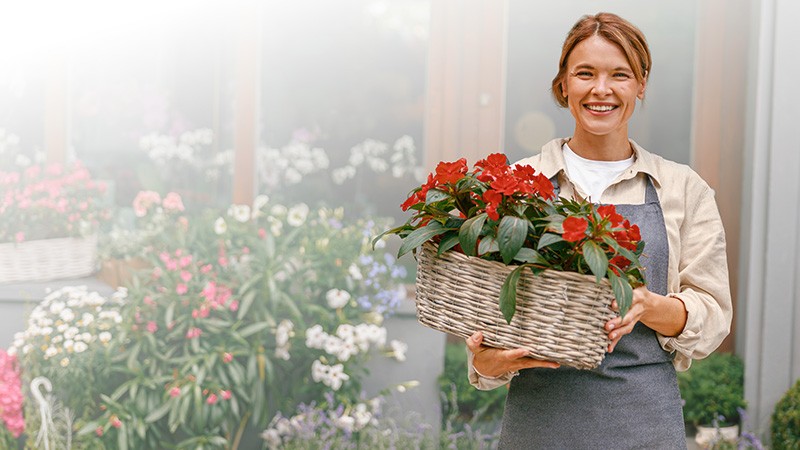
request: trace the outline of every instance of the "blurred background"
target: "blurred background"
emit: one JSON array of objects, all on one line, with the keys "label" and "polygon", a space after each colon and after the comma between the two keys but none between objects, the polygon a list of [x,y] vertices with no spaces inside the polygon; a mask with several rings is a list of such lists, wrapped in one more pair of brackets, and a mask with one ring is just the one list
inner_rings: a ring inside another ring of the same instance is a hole
[{"label": "blurred background", "polygon": [[[733,331],[719,351],[738,355],[745,361],[745,392],[755,428],[765,431],[774,404],[800,374],[800,314],[797,275],[800,152],[793,134],[797,94],[791,82],[800,60],[789,23],[800,19],[798,7],[789,0],[561,1],[415,0],[175,1],[83,1],[4,2],[0,10],[0,172],[20,171],[38,164],[79,162],[107,189],[97,198],[109,212],[99,238],[101,258],[125,255],[125,233],[139,226],[135,204],[141,191],[179,194],[187,212],[224,211],[234,204],[252,206],[260,194],[275,203],[344,210],[343,217],[390,224],[406,220],[398,205],[439,161],[467,157],[470,163],[490,153],[503,151],[512,162],[535,153],[550,139],[572,134],[572,117],[552,100],[550,87],[565,34],[580,16],[607,10],[635,23],[648,38],[654,61],[645,101],[639,105],[629,134],[647,150],[693,167],[715,190],[728,237],[731,286],[737,311]],[[439,397],[436,377],[445,372],[445,336],[433,333],[408,346],[410,366],[397,381],[418,378],[431,389],[420,397]],[[421,328],[413,321],[413,292],[399,307],[397,332],[412,339]],[[34,301],[38,286],[0,283],[6,301]],[[407,257],[398,262],[404,269],[403,284],[413,286],[414,259]],[[425,417],[443,417],[439,400],[421,408]],[[7,326],[8,336],[24,328],[21,309],[17,321]],[[372,367],[379,378],[398,374],[395,369]],[[10,225],[13,215],[6,209],[0,220]]]}]

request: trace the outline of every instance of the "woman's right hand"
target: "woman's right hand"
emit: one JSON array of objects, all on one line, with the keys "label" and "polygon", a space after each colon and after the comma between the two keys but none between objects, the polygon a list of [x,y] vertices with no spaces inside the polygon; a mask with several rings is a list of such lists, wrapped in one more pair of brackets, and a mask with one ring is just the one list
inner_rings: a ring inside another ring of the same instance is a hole
[{"label": "woman's right hand", "polygon": [[478,373],[486,377],[497,377],[507,373],[529,368],[550,368],[554,369],[560,367],[558,363],[549,361],[539,360],[528,357],[528,351],[522,348],[507,350],[489,347],[482,345],[483,336],[481,331],[476,332],[466,340],[466,344],[469,349],[474,355],[473,366]]}]

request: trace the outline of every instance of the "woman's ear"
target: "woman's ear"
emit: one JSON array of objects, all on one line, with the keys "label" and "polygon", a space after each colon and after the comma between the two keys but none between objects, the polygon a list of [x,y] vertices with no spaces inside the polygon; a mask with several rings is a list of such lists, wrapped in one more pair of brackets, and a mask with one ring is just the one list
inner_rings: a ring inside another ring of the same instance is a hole
[{"label": "woman's ear", "polygon": [[568,96],[567,89],[567,85],[565,81],[563,79],[560,84],[562,96],[566,98]]},{"label": "woman's ear", "polygon": [[638,97],[641,101],[644,97],[647,84],[647,77],[648,73],[646,72],[645,72],[643,80],[641,81],[639,90],[637,94],[637,99]]}]

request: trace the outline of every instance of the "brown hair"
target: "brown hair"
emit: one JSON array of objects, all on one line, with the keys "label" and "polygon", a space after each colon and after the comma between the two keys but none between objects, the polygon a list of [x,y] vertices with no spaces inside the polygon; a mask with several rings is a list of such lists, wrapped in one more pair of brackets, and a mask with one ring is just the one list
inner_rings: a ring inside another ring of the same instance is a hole
[{"label": "brown hair", "polygon": [[625,55],[636,79],[641,82],[646,80],[651,72],[652,62],[648,45],[643,33],[636,26],[615,14],[602,12],[592,16],[584,16],[578,20],[569,32],[563,45],[559,65],[559,70],[552,82],[552,93],[557,103],[563,107],[568,107],[567,98],[563,94],[561,84],[566,75],[567,69],[566,65],[568,57],[577,44],[586,39],[596,35],[601,37],[619,46]]}]

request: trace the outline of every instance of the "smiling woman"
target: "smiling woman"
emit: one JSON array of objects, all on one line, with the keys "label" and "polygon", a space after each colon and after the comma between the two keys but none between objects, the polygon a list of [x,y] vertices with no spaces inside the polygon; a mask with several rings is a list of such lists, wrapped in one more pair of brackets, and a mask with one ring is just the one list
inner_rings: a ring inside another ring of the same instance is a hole
[{"label": "smiling woman", "polygon": [[[535,167],[554,184],[559,197],[616,205],[616,210],[638,226],[645,245],[640,261],[644,267],[646,285],[634,288],[632,306],[623,317],[613,317],[604,324],[611,342],[600,366],[586,371],[564,367],[554,368],[551,361],[532,359],[524,348],[505,350],[484,346],[481,329],[468,338],[470,382],[480,389],[491,389],[510,383],[500,441],[500,448],[686,448],[685,433],[675,370],[686,370],[693,360],[705,357],[718,346],[730,330],[731,308],[724,232],[712,190],[692,169],[650,153],[629,138],[629,123],[638,100],[643,100],[652,63],[645,37],[637,27],[614,14],[602,13],[581,18],[571,29],[562,49],[558,73],[552,83],[554,99],[561,107],[568,107],[574,121],[574,136],[550,141],[539,154],[516,163]],[[592,234],[570,223],[570,239]]]}]

